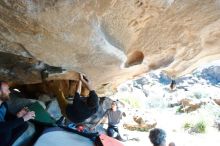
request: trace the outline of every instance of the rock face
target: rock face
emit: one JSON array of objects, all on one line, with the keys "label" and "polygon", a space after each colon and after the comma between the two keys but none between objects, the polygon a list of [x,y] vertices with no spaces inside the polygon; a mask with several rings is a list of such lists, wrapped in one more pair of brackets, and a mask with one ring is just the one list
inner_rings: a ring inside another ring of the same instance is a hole
[{"label": "rock face", "polygon": [[[0,79],[14,80],[18,77],[17,82],[26,83],[36,83],[42,82],[41,72],[46,68],[44,64],[51,66],[56,66],[70,71],[86,73],[96,85],[105,85],[109,83],[116,84],[124,80],[148,71],[162,67],[166,67],[164,70],[169,76],[178,77],[190,72],[202,63],[220,58],[220,2],[215,0],[163,0],[131,0],[127,1],[117,0],[79,0],[19,0],[2,0],[0,3],[0,54],[1,58],[0,69]],[[65,76],[69,81],[72,76]]]},{"label": "rock face", "polygon": [[181,99],[180,102],[181,106],[182,105],[179,110],[179,112],[187,112],[188,113],[196,110],[201,107],[202,104],[205,104],[201,102],[196,102],[190,99],[188,99],[184,98],[186,99]]},{"label": "rock face", "polygon": [[220,83],[220,66],[210,66],[210,67],[203,69],[202,72],[199,73],[198,71],[197,76],[209,81],[210,83],[214,85]]}]

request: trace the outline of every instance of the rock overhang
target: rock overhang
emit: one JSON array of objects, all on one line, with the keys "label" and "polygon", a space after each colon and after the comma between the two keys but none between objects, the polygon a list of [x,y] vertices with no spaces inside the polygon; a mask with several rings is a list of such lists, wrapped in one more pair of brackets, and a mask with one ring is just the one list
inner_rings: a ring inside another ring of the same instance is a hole
[{"label": "rock overhang", "polygon": [[0,53],[2,57],[1,62],[1,79],[19,82],[23,84],[28,84],[39,83],[46,79],[42,75],[42,71],[51,70],[55,66],[58,71],[52,72],[51,75],[46,74],[47,80],[61,79],[72,80],[77,80],[77,73],[82,72],[88,75],[94,83],[97,89],[108,84],[115,86],[125,80],[141,74],[146,73],[151,70],[161,68],[172,78],[176,78],[191,72],[200,65],[220,58],[220,15],[219,2],[214,0],[206,1],[195,0],[195,1],[186,0],[162,1],[141,0],[123,1],[117,0],[101,1],[103,0],[75,1],[66,0],[60,1],[13,1],[5,0],[0,3]]}]

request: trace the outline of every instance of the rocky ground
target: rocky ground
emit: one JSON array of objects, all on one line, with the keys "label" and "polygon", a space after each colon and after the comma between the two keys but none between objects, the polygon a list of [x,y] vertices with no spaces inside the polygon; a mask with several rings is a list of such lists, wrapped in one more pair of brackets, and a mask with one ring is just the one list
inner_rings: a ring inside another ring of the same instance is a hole
[{"label": "rocky ground", "polygon": [[[157,127],[166,130],[167,134],[167,142],[174,142],[179,146],[199,146],[197,145],[204,146],[209,146],[210,144],[214,145],[218,145],[220,141],[218,138],[220,135],[220,133],[216,127],[213,127],[213,125],[207,124],[206,132],[204,133],[191,133],[183,128],[184,122],[188,119],[189,119],[188,115],[177,115],[174,113],[170,111],[164,111],[160,112],[158,111],[151,114],[156,118],[157,124],[156,128]],[[131,140],[125,143],[126,146],[131,146],[135,144],[139,146],[147,145],[151,145],[148,137],[149,133],[150,132],[142,132],[132,131],[134,132],[127,131],[123,131],[130,134],[128,135],[131,137],[139,138],[139,141]],[[200,119],[192,116],[192,121],[195,122]]]},{"label": "rocky ground", "polygon": [[[171,91],[169,87],[171,79],[169,78],[159,71],[155,72],[152,72],[145,76],[132,81],[128,81],[118,87],[118,92],[110,98],[120,99],[127,104],[126,109],[128,115],[125,119],[126,123],[132,125],[138,125],[141,127],[140,120],[143,125],[148,125],[149,129],[153,126],[166,130],[167,134],[167,142],[175,142],[177,146],[200,146],[219,145],[220,141],[218,137],[220,136],[219,128],[220,110],[219,102],[220,96],[219,94],[220,90],[220,67],[219,62],[202,67],[195,71],[190,75],[185,76],[176,80],[177,86],[175,90]],[[137,146],[151,145],[148,137],[149,133],[147,130],[144,132],[140,132],[141,128],[137,129],[140,131],[132,131],[124,130],[123,133],[126,133],[131,140],[125,142],[125,146],[139,145]],[[139,121],[131,122],[134,116],[141,117]]]}]

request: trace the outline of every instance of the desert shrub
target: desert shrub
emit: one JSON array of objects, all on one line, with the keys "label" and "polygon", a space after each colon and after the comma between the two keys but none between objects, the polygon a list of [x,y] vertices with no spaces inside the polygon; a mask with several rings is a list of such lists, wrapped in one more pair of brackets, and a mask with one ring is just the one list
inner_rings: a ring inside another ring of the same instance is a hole
[{"label": "desert shrub", "polygon": [[178,107],[176,111],[176,113],[184,113],[183,106],[182,105]]},{"label": "desert shrub", "polygon": [[189,132],[190,133],[205,133],[206,131],[207,126],[205,122],[204,121],[200,121],[194,124],[192,124],[188,122],[184,123],[183,127],[184,129],[185,130]]},{"label": "desert shrub", "polygon": [[206,123],[204,121],[200,121],[194,125],[194,129],[196,133],[205,133],[206,131]]},{"label": "desert shrub", "polygon": [[188,122],[184,123],[184,127],[183,125],[184,130],[187,130],[191,128],[192,126],[192,124]]}]

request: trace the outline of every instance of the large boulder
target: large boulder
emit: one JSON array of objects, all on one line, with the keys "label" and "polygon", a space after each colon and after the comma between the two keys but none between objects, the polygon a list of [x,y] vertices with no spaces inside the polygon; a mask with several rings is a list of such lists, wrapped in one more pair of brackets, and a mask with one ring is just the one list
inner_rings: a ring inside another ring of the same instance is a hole
[{"label": "large boulder", "polygon": [[0,2],[0,80],[6,80],[15,81],[21,84],[26,84],[39,83],[50,79],[78,80],[76,72],[82,72],[88,75],[94,83],[95,87],[104,86],[108,84],[114,87],[121,82],[125,80],[154,69],[165,67],[164,71],[170,76],[175,77],[181,76],[192,71],[202,63],[208,62],[211,60],[219,59],[220,55],[219,43],[220,26],[220,15],[219,2],[214,0],[207,1],[195,0],[163,0],[165,1],[157,0],[152,1],[148,0],[131,0],[127,1],[117,0],[89,0],[85,1],[55,0],[47,0],[43,1],[39,0],[20,1],[14,0],[4,0]]},{"label": "large boulder", "polygon": [[[105,112],[106,112],[106,110],[111,108],[111,104],[113,100],[108,97],[101,97],[99,102],[99,106],[98,111],[86,120],[85,123],[95,124],[96,123],[103,117]],[[105,122],[104,120],[103,122]]]},{"label": "large boulder", "polygon": [[47,109],[47,111],[50,115],[52,117],[56,120],[59,120],[62,116],[60,108],[58,103],[57,100],[53,100],[48,104]]}]

